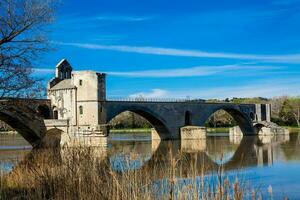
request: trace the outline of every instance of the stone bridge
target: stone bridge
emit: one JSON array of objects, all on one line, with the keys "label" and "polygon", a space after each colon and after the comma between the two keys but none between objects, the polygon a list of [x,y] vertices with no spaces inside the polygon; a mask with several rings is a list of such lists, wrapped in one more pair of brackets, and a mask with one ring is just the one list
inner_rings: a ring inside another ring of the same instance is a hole
[{"label": "stone bridge", "polygon": [[[204,127],[207,120],[211,115],[217,111],[222,109],[228,112],[235,120],[240,127],[244,135],[252,135],[256,134],[255,130],[253,126],[253,122],[262,121],[270,121],[270,106],[267,104],[243,104],[221,103],[209,103],[193,101],[175,102],[155,102],[137,101],[133,102],[127,101],[98,101],[99,126],[108,124],[115,117],[119,114],[125,111],[131,111],[143,117],[149,121],[158,134],[161,139],[180,139],[180,128],[188,126]],[[70,137],[74,137],[73,132],[79,131],[78,125],[70,124],[71,120],[63,120],[53,119],[53,113],[51,109],[51,104],[50,100],[42,99],[2,99],[0,102],[0,119],[12,127],[17,131],[33,146],[38,145],[50,129],[58,129]]]},{"label": "stone bridge", "polygon": [[209,103],[193,101],[177,102],[136,102],[114,101],[101,102],[100,109],[101,107],[101,117],[103,124],[107,124],[116,116],[125,111],[131,111],[143,117],[150,122],[150,123],[159,135],[161,139],[180,139],[180,127],[191,126],[204,127],[206,122],[212,114],[220,110],[224,110],[232,116],[241,129],[244,135],[255,135],[256,133],[253,126],[253,122],[265,121],[270,122],[270,104],[243,104],[221,103]]},{"label": "stone bridge", "polygon": [[45,135],[47,130],[44,123],[44,119],[51,119],[50,105],[50,101],[45,99],[0,99],[0,119],[9,125],[13,128],[20,134],[33,146],[38,145],[41,140]]}]

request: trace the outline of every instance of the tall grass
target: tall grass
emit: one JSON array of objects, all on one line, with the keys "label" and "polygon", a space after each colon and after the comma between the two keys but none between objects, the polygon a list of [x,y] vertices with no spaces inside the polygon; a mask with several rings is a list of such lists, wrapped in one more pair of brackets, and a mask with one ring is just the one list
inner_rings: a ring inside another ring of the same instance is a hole
[{"label": "tall grass", "polygon": [[139,199],[210,199],[222,200],[233,199],[238,200],[246,197],[249,199],[259,199],[258,193],[246,184],[241,182],[237,179],[232,180],[224,175],[223,167],[206,166],[205,161],[195,155],[188,157],[180,153],[175,156],[171,151],[166,155],[158,155],[146,163],[137,170],[117,170],[112,168],[106,152],[100,152],[90,148],[74,148],[76,149],[52,150],[54,149],[40,150],[29,155],[27,159],[23,161],[9,173],[0,175],[0,199],[111,199],[128,199],[132,200]]}]

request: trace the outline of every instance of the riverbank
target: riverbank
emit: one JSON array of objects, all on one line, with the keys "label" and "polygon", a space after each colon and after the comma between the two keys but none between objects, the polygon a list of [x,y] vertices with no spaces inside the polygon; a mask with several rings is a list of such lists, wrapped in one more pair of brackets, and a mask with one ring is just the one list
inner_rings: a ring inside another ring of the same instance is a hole
[{"label": "riverbank", "polygon": [[110,133],[140,133],[151,132],[151,128],[127,128],[125,129],[112,129],[111,128]]},{"label": "riverbank", "polygon": [[[110,132],[113,133],[140,133],[151,132],[151,128],[128,128],[126,129],[111,129]],[[229,131],[229,127],[218,127],[216,128],[207,128],[207,132],[212,133],[228,133]]]},{"label": "riverbank", "polygon": [[300,131],[300,127],[292,127],[286,126],[282,126],[283,128],[287,128],[289,131],[289,133],[299,133]]}]

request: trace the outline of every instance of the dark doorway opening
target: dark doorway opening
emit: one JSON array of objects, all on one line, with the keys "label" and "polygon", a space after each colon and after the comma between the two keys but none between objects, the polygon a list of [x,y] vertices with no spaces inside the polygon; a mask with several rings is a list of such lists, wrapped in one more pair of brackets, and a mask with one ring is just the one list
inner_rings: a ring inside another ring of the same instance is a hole
[{"label": "dark doorway opening", "polygon": [[190,111],[186,111],[185,114],[185,126],[191,125],[192,124],[191,121],[191,115]]},{"label": "dark doorway opening", "polygon": [[38,106],[38,112],[42,118],[43,117],[45,119],[50,119],[50,110],[48,106],[46,105],[42,105]]},{"label": "dark doorway opening", "polygon": [[53,107],[53,119],[58,119],[58,112],[56,107]]}]

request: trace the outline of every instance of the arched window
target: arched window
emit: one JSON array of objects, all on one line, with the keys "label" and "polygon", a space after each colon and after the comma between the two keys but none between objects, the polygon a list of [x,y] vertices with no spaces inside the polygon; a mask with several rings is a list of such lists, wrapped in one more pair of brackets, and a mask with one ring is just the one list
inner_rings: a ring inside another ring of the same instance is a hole
[{"label": "arched window", "polygon": [[79,106],[79,114],[82,115],[83,113],[83,106]]},{"label": "arched window", "polygon": [[79,80],[79,85],[82,86],[83,81],[81,80]]},{"label": "arched window", "polygon": [[58,119],[58,111],[56,107],[53,107],[53,117],[54,119]]},{"label": "arched window", "polygon": [[60,71],[60,79],[63,79],[63,73],[64,72]]}]

